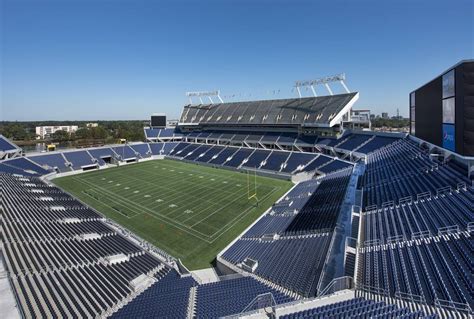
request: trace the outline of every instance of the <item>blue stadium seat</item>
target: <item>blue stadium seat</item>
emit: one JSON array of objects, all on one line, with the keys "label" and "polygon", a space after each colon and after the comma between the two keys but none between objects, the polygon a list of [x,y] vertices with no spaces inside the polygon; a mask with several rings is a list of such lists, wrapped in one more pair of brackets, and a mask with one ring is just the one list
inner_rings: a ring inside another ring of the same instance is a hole
[{"label": "blue stadium seat", "polygon": [[5,137],[1,135],[0,136],[0,152],[4,152],[17,150],[18,148],[16,145],[11,142]]},{"label": "blue stadium seat", "polygon": [[246,159],[246,162],[242,164],[243,167],[254,168],[259,168],[264,160],[270,155],[271,151],[267,150],[260,150],[256,149],[258,150],[253,151],[250,156]]},{"label": "blue stadium seat", "polygon": [[41,166],[45,166],[49,168],[53,168],[57,167],[58,168],[60,172],[64,172],[71,171],[71,169],[70,168],[66,166],[66,162],[64,158],[61,153],[51,153],[53,154],[40,155],[32,156],[28,158]]},{"label": "blue stadium seat", "polygon": [[150,156],[150,153],[151,151],[147,143],[142,143],[140,144],[132,144],[128,145],[136,152],[139,153],[140,157],[145,158]]},{"label": "blue stadium seat", "polygon": [[112,149],[108,147],[104,147],[102,148],[92,148],[88,150],[92,157],[97,160],[97,161],[101,166],[106,164],[103,158],[115,158],[116,156]]},{"label": "blue stadium seat", "polygon": [[196,303],[196,318],[216,318],[239,313],[245,309],[252,301],[256,296],[267,293],[272,293],[277,304],[289,302],[293,299],[278,291],[269,287],[262,283],[250,277],[241,277],[243,278],[232,279],[211,283],[200,285],[197,288]]},{"label": "blue stadium seat", "polygon": [[231,160],[227,161],[222,165],[232,167],[237,167],[241,165],[243,161],[251,155],[254,151],[254,149],[242,148],[241,147],[238,151],[233,154]]},{"label": "blue stadium seat", "polygon": [[266,160],[266,163],[260,168],[263,169],[273,171],[280,171],[280,170],[289,157],[291,153],[290,152],[276,151],[272,151],[270,155]]},{"label": "blue stadium seat", "polygon": [[40,175],[44,175],[49,173],[51,172],[47,170],[36,164],[24,157],[19,157],[21,158],[16,158],[8,160],[1,162],[2,164],[23,170],[33,173],[33,175],[37,174]]},{"label": "blue stadium seat", "polygon": [[292,152],[287,161],[286,160],[286,164],[282,170],[281,169],[282,172],[291,173],[301,167],[301,168],[305,166],[312,160],[319,155],[315,154],[307,153],[293,152]]},{"label": "blue stadium seat", "polygon": [[84,166],[98,165],[94,163],[92,158],[87,151],[83,151],[63,152],[64,157],[65,157],[68,162],[72,163],[72,168],[75,170],[81,169]]}]

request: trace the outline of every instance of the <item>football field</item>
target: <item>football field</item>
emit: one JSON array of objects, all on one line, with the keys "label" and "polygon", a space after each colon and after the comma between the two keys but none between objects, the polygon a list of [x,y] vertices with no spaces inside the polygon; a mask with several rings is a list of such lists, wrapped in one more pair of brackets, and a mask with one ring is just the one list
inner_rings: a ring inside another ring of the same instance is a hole
[{"label": "football field", "polygon": [[[190,269],[207,268],[219,252],[279,198],[292,187],[292,182],[243,173],[171,160],[154,160],[54,179],[55,184],[102,213],[173,256],[180,259]],[[256,193],[258,200],[248,197]]]}]

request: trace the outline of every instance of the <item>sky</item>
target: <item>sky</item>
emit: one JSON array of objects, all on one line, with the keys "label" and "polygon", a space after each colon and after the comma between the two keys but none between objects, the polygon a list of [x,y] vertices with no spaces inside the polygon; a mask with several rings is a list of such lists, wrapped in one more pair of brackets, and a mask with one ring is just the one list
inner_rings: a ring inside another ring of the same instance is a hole
[{"label": "sky", "polygon": [[[287,0],[222,1],[82,0],[0,0],[0,120],[76,120],[147,119],[151,113],[166,113],[169,118],[177,118],[187,101],[184,92],[219,89],[225,101],[296,97],[292,88],[296,80],[308,80],[344,72],[348,89],[361,93],[355,108],[371,109],[373,113],[388,112],[395,115],[398,107],[401,115],[408,116],[408,94],[461,60],[474,57],[474,0],[407,0],[309,1]],[[338,82],[330,86],[337,92],[342,92]],[[329,94],[321,86],[317,94]]]}]

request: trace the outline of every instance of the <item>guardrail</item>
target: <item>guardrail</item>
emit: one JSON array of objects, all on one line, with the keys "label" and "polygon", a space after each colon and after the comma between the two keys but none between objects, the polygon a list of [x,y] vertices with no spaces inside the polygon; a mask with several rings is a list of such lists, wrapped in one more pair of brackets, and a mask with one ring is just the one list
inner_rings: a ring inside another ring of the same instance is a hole
[{"label": "guardrail", "polygon": [[436,192],[437,196],[439,196],[446,193],[452,193],[452,189],[451,186],[445,186],[447,187],[438,188]]},{"label": "guardrail", "polygon": [[426,199],[431,198],[431,194],[428,190],[427,192],[425,192],[417,194],[417,201],[419,201],[423,199]]},{"label": "guardrail", "polygon": [[470,314],[472,319],[473,310],[472,312],[472,310],[468,304],[456,302],[449,300],[444,300],[436,298],[435,301],[435,306],[441,308],[447,308],[456,311]]},{"label": "guardrail", "polygon": [[399,205],[407,204],[411,204],[412,202],[412,197],[410,196],[405,196],[407,197],[400,198],[399,201]]},{"label": "guardrail", "polygon": [[459,231],[459,226],[457,225],[453,225],[451,226],[443,227],[438,229],[438,236],[446,235],[449,234],[458,233]]},{"label": "guardrail", "polygon": [[318,295],[318,297],[330,294],[332,294],[338,291],[349,289],[353,289],[354,287],[354,282],[352,277],[348,276],[342,276],[344,277],[339,277],[332,280]]}]

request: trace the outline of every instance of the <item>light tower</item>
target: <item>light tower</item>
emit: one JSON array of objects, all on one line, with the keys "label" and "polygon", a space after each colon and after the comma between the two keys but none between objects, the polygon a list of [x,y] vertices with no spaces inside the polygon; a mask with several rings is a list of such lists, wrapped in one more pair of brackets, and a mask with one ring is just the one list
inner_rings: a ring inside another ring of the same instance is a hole
[{"label": "light tower", "polygon": [[302,98],[300,87],[310,87],[312,91],[314,97],[318,97],[315,90],[315,86],[323,84],[328,91],[330,95],[333,95],[333,92],[330,87],[328,83],[335,82],[339,82],[343,87],[346,93],[351,93],[345,83],[345,73],[342,73],[331,76],[324,77],[313,80],[297,81],[296,80],[295,85],[299,98]]},{"label": "light tower", "polygon": [[220,91],[218,90],[214,90],[216,91],[196,91],[186,92],[186,95],[189,99],[190,104],[194,104],[192,102],[192,97],[198,97],[200,101],[201,104],[203,104],[202,96],[203,97],[208,97],[212,105],[214,103],[212,99],[212,96],[216,96],[219,99],[220,103],[224,103],[224,102],[220,96]]}]

